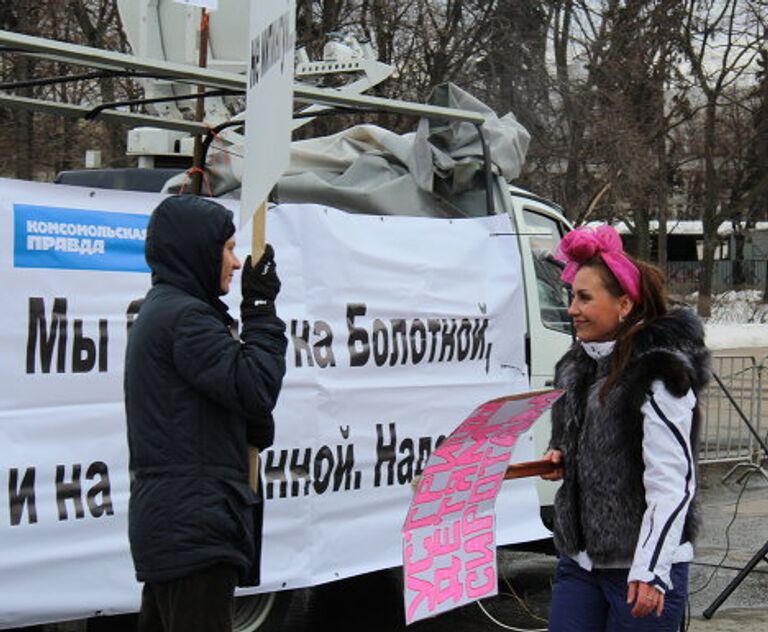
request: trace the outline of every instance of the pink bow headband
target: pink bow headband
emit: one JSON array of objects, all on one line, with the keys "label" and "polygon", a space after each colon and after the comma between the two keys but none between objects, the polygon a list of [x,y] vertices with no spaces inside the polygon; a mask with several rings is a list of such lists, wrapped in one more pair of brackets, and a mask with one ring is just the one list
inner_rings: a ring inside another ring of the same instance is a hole
[{"label": "pink bow headband", "polygon": [[640,272],[636,265],[628,258],[624,251],[620,235],[612,226],[603,225],[593,229],[584,227],[573,230],[564,237],[559,245],[556,259],[567,263],[560,277],[565,283],[572,283],[577,272],[581,266],[598,254],[613,274],[621,287],[634,302],[640,304],[642,300],[640,289]]}]

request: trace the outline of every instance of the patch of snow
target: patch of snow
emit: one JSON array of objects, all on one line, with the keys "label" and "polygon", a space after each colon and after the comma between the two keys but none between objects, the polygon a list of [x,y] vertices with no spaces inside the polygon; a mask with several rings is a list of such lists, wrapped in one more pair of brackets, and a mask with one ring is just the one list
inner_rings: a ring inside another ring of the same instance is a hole
[{"label": "patch of snow", "polygon": [[[731,291],[713,296],[711,317],[705,319],[705,341],[710,350],[768,348],[768,303],[762,303],[762,291],[753,290]],[[696,307],[697,292],[685,297],[686,304]]]},{"label": "patch of snow", "polygon": [[744,291],[730,291],[713,296],[712,314],[707,322],[714,323],[768,323],[768,303],[762,303],[762,291],[754,290],[746,290]]},{"label": "patch of snow", "polygon": [[705,342],[708,348],[713,351],[728,349],[743,349],[768,348],[768,324],[742,323],[705,323]]}]

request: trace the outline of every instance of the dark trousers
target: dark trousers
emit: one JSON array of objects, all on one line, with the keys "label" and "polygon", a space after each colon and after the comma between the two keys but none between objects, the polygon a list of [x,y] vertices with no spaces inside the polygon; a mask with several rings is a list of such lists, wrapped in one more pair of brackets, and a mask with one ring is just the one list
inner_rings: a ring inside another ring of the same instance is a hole
[{"label": "dark trousers", "polygon": [[238,571],[235,566],[223,563],[207,567],[182,578],[166,582],[145,583],[142,592],[142,600],[138,628],[139,632],[231,632],[234,589],[237,583]]},{"label": "dark trousers", "polygon": [[596,569],[586,571],[570,558],[563,556],[559,559],[552,595],[552,603],[549,621],[549,632],[633,632],[637,631],[678,632],[685,612],[688,587],[688,563],[673,564],[671,572],[672,590],[666,592],[663,614],[660,618],[654,613],[635,619],[631,614],[632,604],[626,604],[628,569]]}]

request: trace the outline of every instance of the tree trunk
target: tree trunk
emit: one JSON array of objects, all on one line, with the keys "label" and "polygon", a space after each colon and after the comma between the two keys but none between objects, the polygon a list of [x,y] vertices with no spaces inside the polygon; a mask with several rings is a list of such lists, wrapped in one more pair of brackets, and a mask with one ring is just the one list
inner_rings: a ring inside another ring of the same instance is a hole
[{"label": "tree trunk", "polygon": [[658,210],[657,257],[657,263],[660,269],[666,274],[667,269],[668,255],[667,223],[669,211],[669,168],[666,145],[666,134],[663,130],[664,114],[663,74],[656,104],[658,120],[656,135],[655,149],[657,160],[657,175],[658,180],[656,189]]},{"label": "tree trunk", "polygon": [[564,198],[566,212],[571,220],[577,217],[580,212],[580,178],[579,167],[582,163],[580,155],[585,128],[583,119],[577,110],[576,99],[572,97],[568,69],[568,47],[570,40],[571,4],[565,2],[565,6],[557,10],[555,40],[554,46],[558,89],[563,103],[563,113],[568,125],[567,150],[567,162],[564,186]]},{"label": "tree trunk", "polygon": [[650,260],[649,246],[650,248],[650,237],[649,214],[648,209],[638,204],[634,213],[635,227],[636,247],[635,256],[639,259],[646,261]]},{"label": "tree trunk", "polygon": [[710,317],[711,311],[712,278],[714,265],[714,255],[718,242],[717,231],[718,227],[717,208],[717,202],[718,182],[714,162],[716,146],[716,93],[708,93],[707,99],[704,141],[704,198],[702,223],[703,227],[703,256],[701,264],[701,276],[699,282],[698,313],[702,317]]},{"label": "tree trunk", "polygon": [[740,231],[734,231],[732,238],[733,252],[731,257],[733,269],[732,276],[733,285],[735,290],[743,290],[747,283],[745,267],[744,252],[745,237],[744,233]]},{"label": "tree trunk", "polygon": [[711,317],[712,293],[714,262],[714,256],[716,248],[718,244],[717,239],[704,239],[702,262],[700,262],[700,270],[699,291],[697,307],[698,314],[703,318]]},{"label": "tree trunk", "polygon": [[658,196],[658,222],[657,245],[657,265],[666,275],[668,264],[668,239],[667,232],[668,210],[668,199],[665,191],[659,191]]},{"label": "tree trunk", "polygon": [[[35,172],[34,165],[35,158],[33,150],[34,138],[34,115],[32,111],[20,110],[13,113],[15,133],[14,150],[15,159],[14,174],[15,178],[23,180],[32,180]],[[34,63],[29,57],[19,56],[15,64],[14,78],[18,81],[30,78],[32,74],[32,67]],[[19,90],[20,94],[26,97],[33,97],[31,87]]]},{"label": "tree trunk", "polygon": [[764,266],[765,268],[764,287],[762,299],[762,303],[768,303],[768,261],[763,261]]}]

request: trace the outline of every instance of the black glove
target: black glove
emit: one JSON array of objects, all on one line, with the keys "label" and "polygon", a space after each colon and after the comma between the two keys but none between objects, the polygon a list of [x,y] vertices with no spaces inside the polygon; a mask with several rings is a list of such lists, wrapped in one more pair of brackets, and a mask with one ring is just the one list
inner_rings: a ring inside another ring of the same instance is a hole
[{"label": "black glove", "polygon": [[267,244],[264,252],[256,264],[252,266],[252,259],[250,254],[246,259],[242,269],[241,280],[242,301],[241,306],[241,315],[243,319],[252,316],[275,313],[274,302],[280,290],[281,284],[276,272],[276,265],[274,259],[274,251],[271,245]]},{"label": "black glove", "polygon": [[257,448],[263,450],[273,445],[275,432],[273,415],[269,412],[267,412],[248,420],[246,428],[247,432],[247,441],[249,445]]}]

